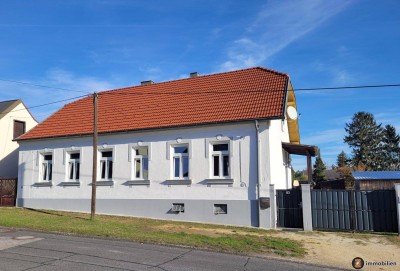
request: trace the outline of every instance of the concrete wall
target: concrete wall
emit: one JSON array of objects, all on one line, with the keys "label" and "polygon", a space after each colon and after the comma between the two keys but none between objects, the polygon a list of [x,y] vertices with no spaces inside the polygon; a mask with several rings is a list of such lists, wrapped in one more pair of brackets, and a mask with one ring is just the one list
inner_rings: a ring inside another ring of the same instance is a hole
[{"label": "concrete wall", "polygon": [[[257,155],[256,132],[254,122],[163,130],[155,130],[144,132],[127,133],[115,135],[99,136],[99,149],[113,149],[113,184],[106,186],[97,186],[97,209],[99,213],[136,216],[249,226],[258,226],[257,181]],[[19,158],[19,169],[18,206],[47,209],[65,210],[86,212],[90,211],[92,156],[92,137],[78,138],[25,141],[21,142]],[[281,144],[281,121],[261,121],[260,126],[260,143],[262,165],[260,180],[263,195],[270,196],[269,185],[274,184],[280,187],[286,187],[284,159]],[[231,148],[231,184],[210,184],[207,180],[211,178],[211,156],[206,154],[211,142],[216,142],[228,140]],[[168,154],[168,149],[171,144],[177,144],[177,141],[190,143],[189,175],[192,184],[180,185],[170,184],[166,181],[172,178],[172,160]],[[133,180],[133,159],[129,159],[129,153],[138,142],[150,146],[149,171],[150,185],[126,185],[127,181]],[[79,150],[81,154],[81,177],[79,186],[66,186],[61,183],[67,181],[67,173],[66,150]],[[45,187],[36,186],[40,181],[40,152],[51,152],[53,156],[53,185]],[[185,203],[185,212],[176,214],[170,211],[172,203]],[[213,209],[215,204],[227,204],[228,213],[215,215]]]},{"label": "concrete wall", "polygon": [[22,103],[20,103],[9,113],[4,116],[0,119],[0,176],[13,178],[17,177],[18,173],[18,150],[19,144],[13,141],[14,124],[14,120],[25,122],[26,131],[28,131],[38,124],[37,123]]}]

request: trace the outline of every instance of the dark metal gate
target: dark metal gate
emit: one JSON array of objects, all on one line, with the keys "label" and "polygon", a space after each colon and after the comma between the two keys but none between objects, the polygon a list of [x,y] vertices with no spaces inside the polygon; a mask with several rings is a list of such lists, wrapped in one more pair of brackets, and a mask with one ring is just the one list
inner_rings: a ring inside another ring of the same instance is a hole
[{"label": "dark metal gate", "polygon": [[294,228],[303,228],[302,202],[302,195],[301,190],[295,189],[288,190],[276,190],[277,198],[277,227]]},{"label": "dark metal gate", "polygon": [[17,187],[17,179],[0,179],[0,206],[15,206],[16,201]]},{"label": "dark metal gate", "polygon": [[312,190],[311,195],[313,229],[320,229],[347,230],[366,231],[389,232],[397,232],[398,227],[395,190],[389,190],[360,191],[348,190]]}]

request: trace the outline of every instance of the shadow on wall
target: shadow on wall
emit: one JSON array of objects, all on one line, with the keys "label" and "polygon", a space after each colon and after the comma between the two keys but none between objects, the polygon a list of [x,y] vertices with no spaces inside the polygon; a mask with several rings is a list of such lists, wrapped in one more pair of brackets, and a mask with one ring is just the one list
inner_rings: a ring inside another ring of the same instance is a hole
[{"label": "shadow on wall", "polygon": [[3,177],[13,178],[17,178],[18,174],[18,159],[19,147],[1,160],[0,161],[0,176]]},{"label": "shadow on wall", "polygon": [[[257,180],[257,146],[256,135],[250,137],[250,148],[248,148],[249,152],[248,154],[249,160],[247,161],[243,159],[241,161],[243,168],[249,167],[249,176],[242,176],[243,180],[246,183],[248,180],[248,188],[247,186],[248,194],[248,199],[251,200],[251,225],[257,227],[259,223],[258,218],[259,220],[258,213],[257,188],[258,183]],[[246,166],[245,163],[249,163]],[[242,152],[244,149],[242,147]]]}]

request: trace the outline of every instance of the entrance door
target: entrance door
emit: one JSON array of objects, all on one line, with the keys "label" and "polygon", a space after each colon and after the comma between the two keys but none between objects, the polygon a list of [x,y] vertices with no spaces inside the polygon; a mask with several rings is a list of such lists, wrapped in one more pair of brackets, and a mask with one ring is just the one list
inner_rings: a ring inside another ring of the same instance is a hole
[{"label": "entrance door", "polygon": [[301,190],[295,189],[290,189],[286,190],[276,190],[277,196],[277,226],[287,228],[303,228],[302,202],[302,197]]}]

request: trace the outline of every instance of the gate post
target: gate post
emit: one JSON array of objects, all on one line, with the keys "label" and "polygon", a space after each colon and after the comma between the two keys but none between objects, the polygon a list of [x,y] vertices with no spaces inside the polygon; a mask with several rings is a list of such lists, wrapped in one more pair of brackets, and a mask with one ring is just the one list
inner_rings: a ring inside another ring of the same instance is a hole
[{"label": "gate post", "polygon": [[310,184],[301,184],[302,198],[302,203],[303,223],[303,230],[306,231],[311,231],[313,230],[312,223],[312,215],[311,196],[311,189]]},{"label": "gate post", "polygon": [[398,184],[395,184],[396,200],[397,211],[398,227],[398,234],[400,237],[400,183],[396,183]]}]

